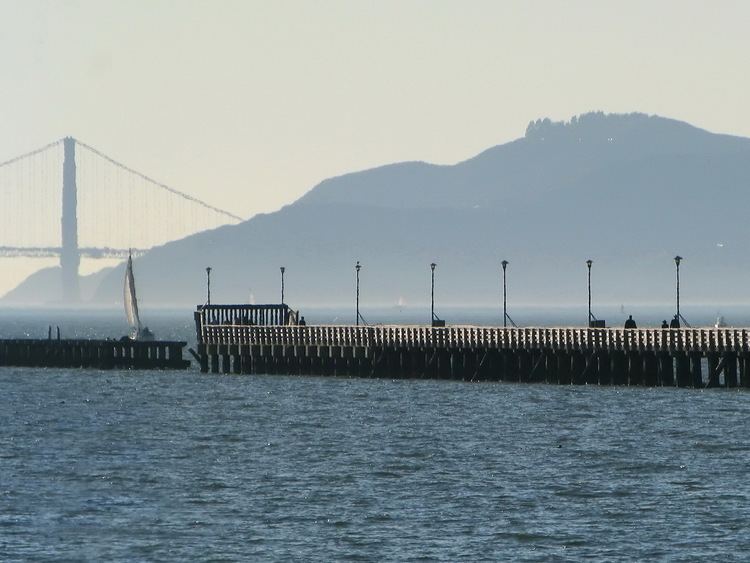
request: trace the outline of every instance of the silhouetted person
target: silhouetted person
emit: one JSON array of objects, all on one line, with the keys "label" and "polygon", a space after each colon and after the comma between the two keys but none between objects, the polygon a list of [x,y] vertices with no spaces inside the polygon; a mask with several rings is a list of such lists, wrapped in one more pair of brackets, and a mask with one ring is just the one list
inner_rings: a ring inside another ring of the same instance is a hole
[{"label": "silhouetted person", "polygon": [[680,324],[679,319],[677,315],[676,314],[672,320],[671,320],[670,324],[670,328],[673,329],[678,329],[680,328]]},{"label": "silhouetted person", "polygon": [[306,317],[302,316],[299,321],[298,326],[306,326],[306,323],[305,318]]},{"label": "silhouetted person", "polygon": [[669,326],[666,320],[663,320],[661,327],[663,329],[668,329],[669,327]]},{"label": "silhouetted person", "polygon": [[628,319],[625,321],[624,328],[627,329],[633,329],[637,328],[636,324],[632,317],[632,315],[630,315]]}]

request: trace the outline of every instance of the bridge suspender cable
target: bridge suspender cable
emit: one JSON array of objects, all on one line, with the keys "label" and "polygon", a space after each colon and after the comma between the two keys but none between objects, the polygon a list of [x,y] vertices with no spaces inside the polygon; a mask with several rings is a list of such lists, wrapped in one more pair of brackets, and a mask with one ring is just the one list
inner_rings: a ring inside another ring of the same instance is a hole
[{"label": "bridge suspender cable", "polygon": [[[68,193],[66,213],[62,212],[63,224],[66,217],[75,219],[82,211],[86,219],[87,234],[96,231],[97,245],[86,239],[87,244],[81,246],[74,240],[80,237],[76,223],[74,237],[71,230],[66,240],[73,240],[76,254],[93,258],[108,257],[127,257],[127,247],[133,247],[134,253],[140,253],[154,246],[221,224],[242,222],[243,218],[209,204],[158,181],[112,158],[91,146],[69,136],[0,163],[0,187],[8,205],[3,206],[4,215],[0,215],[0,257],[54,257],[63,254],[63,238],[47,232],[56,224],[57,203],[52,203],[59,190],[57,182],[63,180],[63,194]],[[132,225],[134,218],[130,215],[135,207],[151,211],[152,215],[142,219],[137,228],[146,233],[138,245],[130,239],[126,245],[114,240],[124,225]],[[90,191],[80,196],[77,183],[81,180],[87,185],[97,189],[116,212],[107,207],[101,215],[104,225],[95,224],[91,218],[99,216],[97,207]],[[139,185],[140,201],[134,202],[134,179]],[[116,185],[109,186],[111,178],[106,169],[111,167],[116,176]],[[154,241],[153,232],[155,226],[164,230]],[[70,168],[67,178],[56,169],[61,164],[64,171]],[[31,221],[25,219],[29,207],[34,209]],[[115,190],[117,201],[113,201],[106,189]],[[121,177],[127,177],[129,185],[120,185]],[[101,230],[108,232],[106,238],[102,241]],[[154,222],[153,213],[161,214]],[[154,205],[157,197],[162,205]]]},{"label": "bridge suspender cable", "polygon": [[88,150],[116,166],[156,186],[182,198],[202,206],[205,208],[238,221],[243,221],[244,219],[231,213],[212,206],[200,200],[164,184],[153,179],[117,161],[91,146],[76,139],[76,144]]}]

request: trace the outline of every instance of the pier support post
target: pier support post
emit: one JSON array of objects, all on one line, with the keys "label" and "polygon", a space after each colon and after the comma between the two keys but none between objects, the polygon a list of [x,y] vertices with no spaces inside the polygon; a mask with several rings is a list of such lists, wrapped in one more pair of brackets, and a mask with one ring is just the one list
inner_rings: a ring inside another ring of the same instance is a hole
[{"label": "pier support post", "polygon": [[724,356],[725,365],[724,369],[725,381],[725,386],[728,388],[732,388],[737,387],[737,354],[730,352]]},{"label": "pier support post", "polygon": [[501,363],[499,359],[499,350],[492,348],[487,349],[487,354],[484,371],[487,380],[496,382],[501,380]]},{"label": "pier support post", "polygon": [[571,353],[572,367],[572,383],[575,385],[581,385],[585,383],[586,369],[586,359],[582,352],[576,351]]},{"label": "pier support post", "polygon": [[530,376],[530,381],[535,382],[547,382],[548,377],[547,360],[547,355],[544,350],[535,350],[530,353],[532,366]]},{"label": "pier support post", "polygon": [[655,353],[649,352],[644,352],[643,357],[643,364],[644,368],[643,379],[643,384],[646,386],[654,386],[658,385],[659,379],[659,370],[657,357]]},{"label": "pier support post", "polygon": [[517,380],[524,382],[529,382],[530,380],[532,368],[532,361],[530,352],[524,350],[520,350],[517,354],[517,360],[519,379]]},{"label": "pier support post", "polygon": [[628,354],[628,379],[629,385],[643,385],[643,360],[639,352],[632,352]]},{"label": "pier support post", "polygon": [[718,387],[720,384],[720,374],[718,369],[719,363],[719,358],[718,354],[712,352],[708,354],[708,387]]},{"label": "pier support post", "polygon": [[585,373],[584,380],[587,385],[598,385],[599,380],[597,353],[593,351],[589,351],[585,353]]},{"label": "pier support post", "polygon": [[699,353],[694,353],[689,355],[690,366],[691,376],[691,384],[696,388],[703,388],[704,384],[703,381],[702,364],[703,356]]},{"label": "pier support post", "polygon": [[673,356],[666,354],[661,354],[658,356],[659,360],[659,381],[662,386],[674,386],[674,361]]},{"label": "pier support post", "polygon": [[692,384],[691,379],[689,356],[683,352],[679,352],[675,354],[676,380],[677,387],[687,387]]},{"label": "pier support post", "polygon": [[504,349],[502,352],[502,356],[504,381],[511,382],[515,382],[519,381],[518,361],[514,350],[508,349]]},{"label": "pier support post", "polygon": [[611,354],[611,363],[612,385],[627,385],[627,358],[624,352],[617,351],[612,353]]},{"label": "pier support post", "polygon": [[601,385],[611,385],[612,383],[611,363],[610,356],[606,351],[602,351],[597,354],[597,363],[598,383]]},{"label": "pier support post", "polygon": [[437,375],[437,351],[433,348],[426,348],[424,352],[424,356],[425,358],[424,363],[425,367],[423,372],[423,376],[428,379],[435,379]]},{"label": "pier support post", "polygon": [[557,373],[557,382],[562,385],[567,385],[571,384],[571,368],[572,360],[570,355],[567,351],[560,350],[555,354],[557,367],[556,371]]},{"label": "pier support post", "polygon": [[208,365],[209,361],[207,353],[205,344],[198,344],[198,354],[200,361],[199,360],[200,366],[200,371],[203,373],[208,373],[208,369],[209,369]]},{"label": "pier support post", "polygon": [[745,388],[750,387],[750,356],[744,353],[740,358],[740,385]]},{"label": "pier support post", "polygon": [[437,355],[437,363],[438,379],[447,379],[452,376],[451,369],[451,358],[452,354],[451,351],[445,350],[438,350]]}]

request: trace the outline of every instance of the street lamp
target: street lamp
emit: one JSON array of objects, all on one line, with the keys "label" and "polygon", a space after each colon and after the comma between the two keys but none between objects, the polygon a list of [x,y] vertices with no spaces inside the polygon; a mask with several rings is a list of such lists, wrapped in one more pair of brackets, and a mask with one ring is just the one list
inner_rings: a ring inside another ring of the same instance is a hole
[{"label": "street lamp", "polygon": [[593,316],[591,310],[591,269],[593,261],[590,259],[586,261],[588,269],[588,324],[590,328],[591,323]]},{"label": "street lamp", "polygon": [[360,315],[359,310],[359,274],[361,267],[360,263],[361,262],[357,261],[355,266],[356,274],[356,326],[359,326]]},{"label": "street lamp", "polygon": [[681,319],[680,308],[680,274],[679,276],[680,268],[680,264],[682,257],[678,255],[674,257],[674,261],[676,266],[676,307],[677,319]]},{"label": "street lamp", "polygon": [[436,263],[430,263],[431,273],[431,322],[435,320],[434,305],[434,295],[435,277],[435,273]]},{"label": "street lamp", "polygon": [[506,260],[502,260],[501,264],[503,272],[503,327],[506,328],[507,326],[507,297],[506,274],[506,269],[509,262]]},{"label": "street lamp", "polygon": [[284,302],[284,281],[285,267],[281,265],[280,269],[281,277],[281,303],[283,306]]},{"label": "street lamp", "polygon": [[207,303],[209,306],[211,302],[210,283],[210,275],[212,268],[210,267],[206,267],[207,281]]}]

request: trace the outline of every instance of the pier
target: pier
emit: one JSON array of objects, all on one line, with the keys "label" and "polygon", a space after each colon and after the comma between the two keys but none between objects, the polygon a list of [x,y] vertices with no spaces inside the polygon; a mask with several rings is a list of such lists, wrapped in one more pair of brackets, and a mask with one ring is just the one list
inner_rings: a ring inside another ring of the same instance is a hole
[{"label": "pier", "polygon": [[497,381],[565,384],[706,387],[750,387],[750,329],[715,329],[513,328],[466,326],[433,327],[421,326],[300,326],[294,323],[296,315],[281,313],[284,324],[249,322],[244,319],[270,319],[269,313],[258,312],[267,307],[284,308],[288,306],[238,305],[198,306],[195,314],[198,348],[197,356],[202,372],[248,374],[321,375],[363,377],[449,379],[469,381]]},{"label": "pier", "polygon": [[132,369],[186,369],[191,363],[183,358],[183,352],[186,342],[170,341],[97,340],[82,339],[2,339],[0,343],[0,366],[57,367],[65,368]]}]

